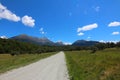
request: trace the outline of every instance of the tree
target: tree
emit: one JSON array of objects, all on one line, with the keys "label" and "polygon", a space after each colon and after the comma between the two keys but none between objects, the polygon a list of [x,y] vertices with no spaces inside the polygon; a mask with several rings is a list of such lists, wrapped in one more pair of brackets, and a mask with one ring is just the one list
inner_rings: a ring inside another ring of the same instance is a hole
[{"label": "tree", "polygon": [[116,45],[116,47],[120,47],[120,42],[117,42]]},{"label": "tree", "polygon": [[105,43],[99,43],[94,46],[96,47],[100,50],[102,50],[106,48],[107,47]]},{"label": "tree", "polygon": [[95,53],[98,49],[98,48],[94,46],[95,47],[91,47],[91,51],[92,49],[91,53]]}]

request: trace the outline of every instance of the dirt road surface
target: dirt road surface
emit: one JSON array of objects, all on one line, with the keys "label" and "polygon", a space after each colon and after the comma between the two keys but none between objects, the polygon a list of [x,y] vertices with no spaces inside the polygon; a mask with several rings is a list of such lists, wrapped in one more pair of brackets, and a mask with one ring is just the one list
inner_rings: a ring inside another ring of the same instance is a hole
[{"label": "dirt road surface", "polygon": [[47,58],[31,64],[17,69],[14,69],[5,73],[0,75],[0,80],[69,80],[68,77],[69,77],[68,74],[66,65],[64,52],[59,52],[59,53]]}]

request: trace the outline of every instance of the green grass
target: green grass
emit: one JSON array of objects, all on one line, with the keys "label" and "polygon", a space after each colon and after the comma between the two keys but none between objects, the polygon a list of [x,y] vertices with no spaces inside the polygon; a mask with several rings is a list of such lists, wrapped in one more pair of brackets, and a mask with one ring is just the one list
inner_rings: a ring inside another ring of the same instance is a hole
[{"label": "green grass", "polygon": [[102,51],[98,51],[95,53],[94,54],[90,53],[92,51],[74,51],[64,52],[66,53],[67,63],[68,68],[70,77],[71,80],[120,80],[120,49],[116,49],[115,48],[111,49],[106,49]]},{"label": "green grass", "polygon": [[2,73],[12,69],[27,65],[34,62],[47,57],[52,55],[56,53],[57,52],[51,52],[53,53],[49,53],[37,54],[24,54],[22,55],[12,56],[9,54],[0,54],[0,73]]}]

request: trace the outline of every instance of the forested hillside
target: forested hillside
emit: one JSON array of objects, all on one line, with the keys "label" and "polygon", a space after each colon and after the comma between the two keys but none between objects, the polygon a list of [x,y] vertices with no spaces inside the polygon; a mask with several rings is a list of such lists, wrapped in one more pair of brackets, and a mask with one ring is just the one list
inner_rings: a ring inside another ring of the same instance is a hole
[{"label": "forested hillside", "polygon": [[23,54],[27,53],[32,54],[32,53],[36,54],[34,53],[38,54],[48,52],[62,51],[66,51],[81,50],[92,50],[93,52],[93,53],[97,51],[98,50],[102,50],[106,48],[120,47],[120,42],[116,43],[117,44],[113,43],[101,43],[91,46],[74,46],[70,45],[64,46],[66,45],[62,46],[51,46],[45,45],[39,46],[41,45],[34,44],[27,42],[22,42],[14,40],[8,39],[0,39],[0,53],[5,53],[14,54],[12,55],[17,54]]},{"label": "forested hillside", "polygon": [[48,52],[52,52],[64,50],[69,50],[73,48],[70,46],[50,46],[46,45],[42,46],[35,44],[34,44],[27,42],[21,42],[16,40],[6,39],[0,39],[0,53],[4,53],[17,54],[21,54],[30,53],[28,54],[33,53],[37,53],[38,54]]}]

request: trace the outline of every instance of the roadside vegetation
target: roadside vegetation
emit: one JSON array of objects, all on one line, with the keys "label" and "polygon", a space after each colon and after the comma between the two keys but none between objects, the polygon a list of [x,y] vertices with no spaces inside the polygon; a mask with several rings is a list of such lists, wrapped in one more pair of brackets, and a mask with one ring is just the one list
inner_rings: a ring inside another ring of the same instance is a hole
[{"label": "roadside vegetation", "polygon": [[120,80],[120,48],[110,48],[108,49],[108,48],[106,49],[97,51],[93,53],[91,53],[91,50],[87,50],[75,51],[71,51],[65,52],[67,60],[67,64],[69,72],[70,78],[72,80]]},{"label": "roadside vegetation", "polygon": [[0,54],[0,73],[2,73],[12,69],[27,65],[31,63],[35,62],[39,60],[50,56],[58,52],[51,52],[51,53],[37,54],[25,54],[12,56],[9,54]]}]

